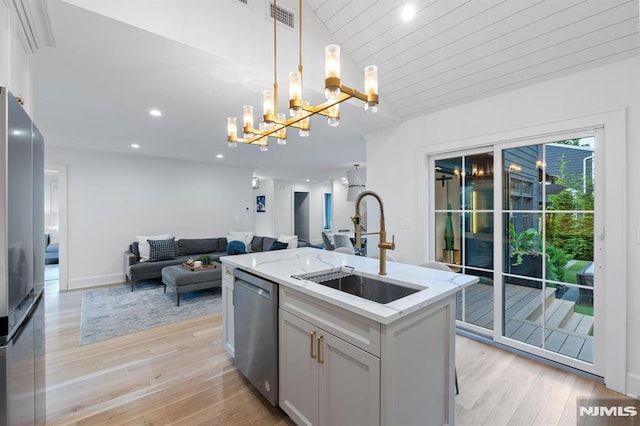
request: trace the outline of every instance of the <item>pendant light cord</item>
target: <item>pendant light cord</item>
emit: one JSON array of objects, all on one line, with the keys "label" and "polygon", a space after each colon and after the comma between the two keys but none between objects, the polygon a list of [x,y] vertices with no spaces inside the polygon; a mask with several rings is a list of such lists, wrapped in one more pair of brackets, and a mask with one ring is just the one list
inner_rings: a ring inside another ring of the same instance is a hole
[{"label": "pendant light cord", "polygon": [[277,71],[277,31],[276,27],[277,19],[277,3],[276,5],[277,0],[273,0],[273,11],[272,9],[273,17],[274,39],[274,115],[277,116],[278,112],[278,94]]},{"label": "pendant light cord", "polygon": [[[298,70],[302,76],[303,69],[302,62],[302,0],[299,0],[299,63]],[[301,87],[303,82],[302,77],[301,79]]]}]

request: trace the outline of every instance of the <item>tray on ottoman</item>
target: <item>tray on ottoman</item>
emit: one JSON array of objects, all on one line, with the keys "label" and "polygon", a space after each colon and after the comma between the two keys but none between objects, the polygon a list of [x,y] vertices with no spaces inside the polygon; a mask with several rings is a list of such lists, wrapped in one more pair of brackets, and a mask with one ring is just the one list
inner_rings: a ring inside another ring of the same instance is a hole
[{"label": "tray on ottoman", "polygon": [[194,271],[185,268],[181,265],[173,265],[162,268],[161,273],[164,286],[164,293],[168,286],[175,291],[177,299],[177,305],[180,306],[180,295],[186,292],[210,288],[219,287],[222,283],[222,269],[219,263],[214,262],[211,268]]},{"label": "tray on ottoman", "polygon": [[216,268],[215,262],[211,264],[207,265],[202,265],[198,267],[191,265],[190,265],[183,261],[182,266],[183,268],[192,271],[200,271],[214,269]]}]

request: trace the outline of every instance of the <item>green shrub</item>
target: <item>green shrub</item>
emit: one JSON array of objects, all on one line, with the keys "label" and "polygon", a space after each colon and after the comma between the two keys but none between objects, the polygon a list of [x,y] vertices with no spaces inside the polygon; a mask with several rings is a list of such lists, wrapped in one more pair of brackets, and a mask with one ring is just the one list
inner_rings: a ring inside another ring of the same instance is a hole
[{"label": "green shrub", "polygon": [[563,281],[564,276],[565,272],[565,267],[571,257],[562,249],[551,245],[547,245],[546,250],[548,257],[547,274],[547,278],[552,280]]}]

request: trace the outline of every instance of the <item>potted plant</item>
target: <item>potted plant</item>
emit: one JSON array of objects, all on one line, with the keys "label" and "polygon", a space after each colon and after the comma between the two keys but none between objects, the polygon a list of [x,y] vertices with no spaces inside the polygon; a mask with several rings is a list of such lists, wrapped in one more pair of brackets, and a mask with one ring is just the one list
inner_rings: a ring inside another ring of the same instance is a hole
[{"label": "potted plant", "polygon": [[510,251],[511,265],[516,266],[521,265],[524,261],[524,256],[539,256],[537,249],[537,242],[535,239],[538,235],[538,231],[533,228],[529,228],[521,232],[516,232],[514,223],[509,223],[509,239]]},{"label": "potted plant", "polygon": [[200,256],[196,259],[202,262],[202,265],[207,265],[211,264],[211,260],[212,260],[211,256],[207,255],[204,255]]},{"label": "potted plant", "polygon": [[[537,248],[538,246],[538,231],[533,228],[529,228],[521,232],[517,232],[513,223],[509,223],[509,264],[508,271],[512,274],[535,278],[542,278],[542,257]],[[515,284],[538,288],[542,287],[541,283],[537,281],[521,278],[510,277],[509,282]]]}]

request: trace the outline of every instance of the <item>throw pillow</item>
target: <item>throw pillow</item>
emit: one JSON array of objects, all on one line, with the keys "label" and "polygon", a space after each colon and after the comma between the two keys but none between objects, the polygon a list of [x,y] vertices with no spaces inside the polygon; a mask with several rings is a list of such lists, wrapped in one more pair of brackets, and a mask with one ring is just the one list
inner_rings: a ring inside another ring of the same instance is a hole
[{"label": "throw pillow", "polygon": [[148,261],[150,256],[150,248],[148,240],[165,240],[171,238],[171,234],[159,234],[161,235],[149,236],[137,236],[136,238],[138,241],[138,247],[140,259],[141,263],[142,262]]},{"label": "throw pillow", "polygon": [[246,253],[246,246],[244,242],[236,240],[232,241],[230,241],[227,246],[226,249],[227,254],[231,255],[242,254]]},{"label": "throw pillow", "polygon": [[154,261],[169,260],[175,258],[175,253],[174,238],[170,238],[163,240],[148,240],[150,248],[150,252],[149,261],[154,262]]},{"label": "throw pillow", "polygon": [[254,231],[236,231],[230,230],[226,240],[231,241],[242,241],[245,245],[247,253],[251,251],[251,243],[254,235]]},{"label": "throw pillow", "polygon": [[278,237],[277,241],[285,243],[289,244],[287,248],[297,248],[298,246],[298,239],[297,235],[288,236],[283,234],[282,234]]},{"label": "throw pillow", "polygon": [[277,250],[286,249],[288,248],[288,244],[284,242],[278,241],[277,240],[271,245],[270,250]]}]

